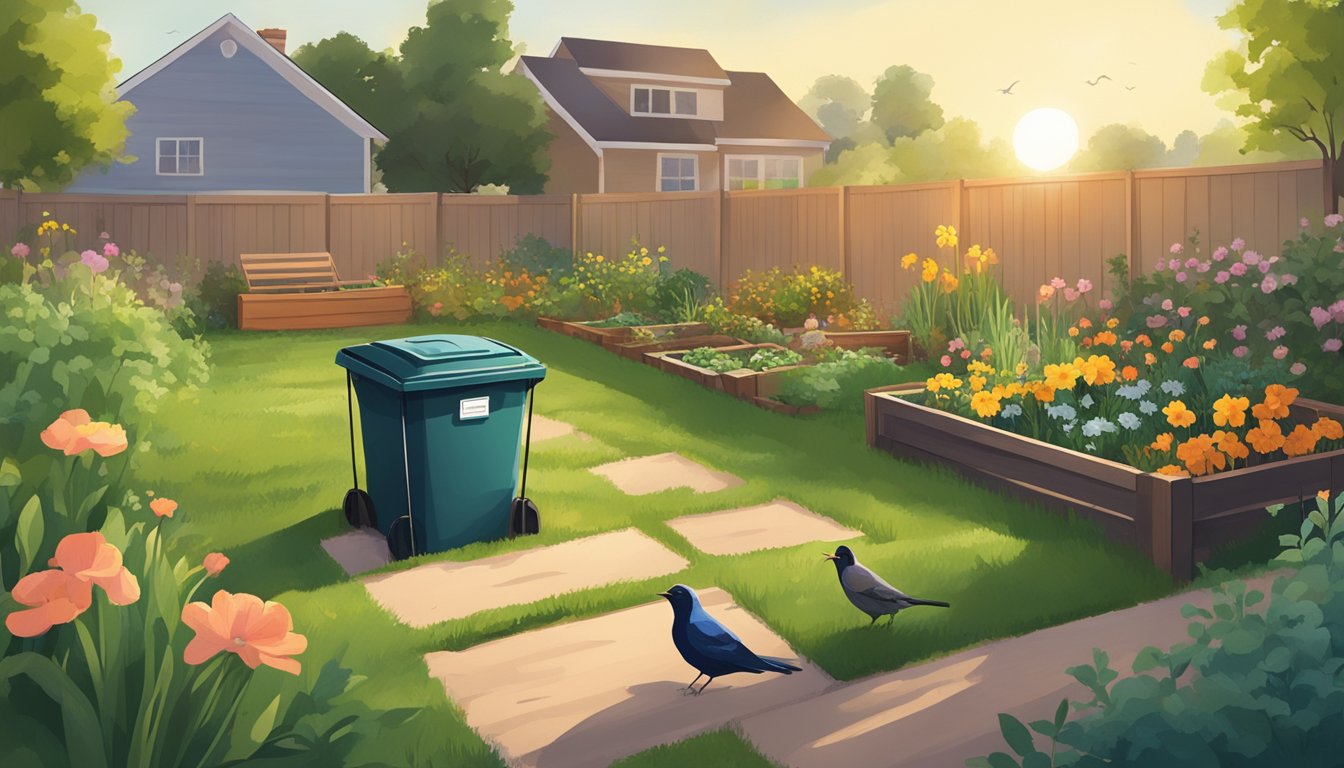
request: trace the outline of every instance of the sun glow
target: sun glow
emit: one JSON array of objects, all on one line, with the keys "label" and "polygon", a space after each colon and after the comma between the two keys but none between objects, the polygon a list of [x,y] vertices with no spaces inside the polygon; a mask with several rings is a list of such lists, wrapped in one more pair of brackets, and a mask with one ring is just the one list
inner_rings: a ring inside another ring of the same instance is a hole
[{"label": "sun glow", "polygon": [[1079,145],[1079,133],[1077,123],[1064,111],[1054,108],[1040,108],[1029,112],[1020,119],[1015,128],[1013,136],[1013,145],[1017,156],[1022,163],[1035,170],[1046,171],[1060,167],[1074,155]]}]

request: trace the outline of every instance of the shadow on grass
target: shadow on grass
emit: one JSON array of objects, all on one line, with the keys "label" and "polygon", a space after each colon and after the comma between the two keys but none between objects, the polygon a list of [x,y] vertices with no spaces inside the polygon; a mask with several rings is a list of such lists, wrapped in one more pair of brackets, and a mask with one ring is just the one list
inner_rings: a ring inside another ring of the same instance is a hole
[{"label": "shadow on grass", "polygon": [[221,576],[221,586],[231,591],[247,592],[268,599],[287,591],[309,591],[347,580],[349,575],[321,548],[320,540],[343,533],[348,527],[337,508],[313,516],[285,528],[234,547],[229,551],[230,565]]}]

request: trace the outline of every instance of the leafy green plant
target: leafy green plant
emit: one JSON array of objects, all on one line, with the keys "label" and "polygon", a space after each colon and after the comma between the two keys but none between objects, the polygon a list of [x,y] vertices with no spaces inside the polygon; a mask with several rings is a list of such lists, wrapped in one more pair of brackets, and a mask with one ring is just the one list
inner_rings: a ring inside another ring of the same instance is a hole
[{"label": "leafy green plant", "polygon": [[796,406],[816,405],[822,408],[861,413],[864,407],[863,392],[868,389],[904,382],[901,368],[888,358],[859,351],[837,350],[829,359],[812,366],[802,367],[784,373],[785,379],[778,398],[781,402]]},{"label": "leafy green plant", "polygon": [[237,296],[247,290],[245,278],[237,265],[220,262],[211,262],[207,266],[196,289],[196,299],[199,303],[198,312],[207,328],[237,328]]},{"label": "leafy green plant", "polygon": [[794,365],[802,361],[803,357],[800,353],[787,349],[780,349],[764,348],[754,352],[747,360],[746,367],[754,371],[762,371],[780,367]]},{"label": "leafy green plant", "polygon": [[602,320],[590,321],[584,324],[591,327],[600,328],[634,327],[648,325],[652,324],[650,320],[637,312],[630,312],[626,311]]},{"label": "leafy green plant", "polygon": [[813,266],[805,270],[796,267],[792,272],[785,272],[776,267],[761,273],[748,270],[733,285],[728,292],[726,307],[731,313],[755,317],[767,323],[788,327],[801,326],[808,316],[814,314],[820,318],[854,312],[862,304],[841,272]]},{"label": "leafy green plant", "polygon": [[659,317],[671,322],[694,322],[699,320],[703,304],[710,296],[712,284],[709,278],[689,268],[681,268],[670,274],[660,275],[656,289],[655,309]]},{"label": "leafy green plant", "polygon": [[683,362],[719,373],[740,369],[746,366],[742,357],[719,351],[711,347],[700,347],[685,353],[682,357]]},{"label": "leafy green plant", "polygon": [[715,299],[704,307],[703,316],[713,332],[717,334],[727,335],[751,343],[773,343],[783,345],[787,343],[787,336],[773,325],[753,316],[734,313],[727,308],[721,297]]},{"label": "leafy green plant", "polygon": [[[1156,768],[1194,766],[1334,766],[1344,746],[1344,733],[1336,726],[1344,711],[1344,653],[1336,641],[1344,630],[1344,496],[1337,494],[1332,502],[1324,491],[1296,534],[1281,536],[1282,552],[1272,564],[1292,571],[1275,579],[1268,596],[1238,580],[1215,587],[1213,612],[1188,604],[1181,609],[1192,639],[1165,650],[1150,646],[1140,652],[1128,677],[1110,668],[1107,653],[1095,649],[1093,664],[1072,667],[1067,671],[1092,693],[1092,700],[1072,704],[1077,719],[1066,721],[1071,704],[1062,700],[1052,720],[1025,724],[1008,714],[999,715],[1001,733],[1013,754],[998,752],[966,762],[977,768],[1049,766],[1142,766]],[[1045,738],[1039,745],[1032,732]]]},{"label": "leafy green plant", "polygon": [[515,271],[526,271],[534,275],[545,274],[550,276],[553,281],[570,274],[574,268],[574,254],[567,248],[553,245],[546,239],[532,234],[528,234],[519,238],[512,249],[505,251],[501,257],[502,263]]}]

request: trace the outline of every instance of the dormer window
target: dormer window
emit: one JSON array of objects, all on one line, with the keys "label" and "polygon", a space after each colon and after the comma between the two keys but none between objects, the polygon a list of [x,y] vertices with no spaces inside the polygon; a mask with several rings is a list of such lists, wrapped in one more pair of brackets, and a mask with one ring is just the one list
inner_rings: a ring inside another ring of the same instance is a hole
[{"label": "dormer window", "polygon": [[696,116],[698,112],[698,91],[635,85],[632,89],[632,101],[631,114],[638,115],[678,116]]}]

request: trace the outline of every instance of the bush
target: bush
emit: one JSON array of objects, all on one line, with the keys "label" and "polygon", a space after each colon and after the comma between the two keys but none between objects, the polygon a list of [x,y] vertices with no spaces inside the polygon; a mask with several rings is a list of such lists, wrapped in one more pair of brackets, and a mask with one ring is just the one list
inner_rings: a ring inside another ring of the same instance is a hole
[{"label": "bush", "polygon": [[822,356],[829,359],[813,365],[786,372],[784,382],[778,399],[787,404],[800,407],[814,405],[824,408],[852,412],[862,412],[864,408],[863,392],[868,389],[902,382],[902,368],[887,358],[861,351],[835,350]]},{"label": "bush", "polygon": [[782,345],[787,344],[787,337],[773,325],[767,323],[756,317],[732,312],[724,304],[722,298],[717,298],[704,307],[703,314],[713,333],[738,338],[750,343],[774,343]]},{"label": "bush", "polygon": [[195,301],[198,305],[198,313],[205,327],[215,329],[236,328],[238,324],[237,296],[247,290],[245,278],[240,268],[236,265],[219,262],[211,262],[206,268],[196,291]]},{"label": "bush", "polygon": [[536,235],[528,234],[518,239],[513,249],[504,252],[501,258],[502,263],[515,271],[526,271],[532,274],[546,274],[554,281],[573,272],[574,260],[572,252],[567,248],[552,245],[549,241]]},{"label": "bush", "polygon": [[711,293],[711,282],[709,278],[689,268],[681,268],[669,275],[662,276],[657,285],[655,303],[655,310],[660,318],[667,322],[696,322],[703,313],[703,307]]},{"label": "bush", "polygon": [[810,314],[822,318],[853,314],[863,304],[855,297],[853,289],[840,272],[814,266],[805,271],[796,268],[787,274],[776,267],[760,274],[748,269],[729,289],[726,307],[731,313],[756,317],[765,322],[783,327],[800,327]]},{"label": "bush", "polygon": [[[1120,677],[1103,651],[1094,650],[1094,664],[1070,668],[1068,672],[1092,692],[1092,700],[1072,706],[1077,719],[1067,721],[1070,704],[1062,700],[1052,720],[1033,721],[1029,727],[1010,715],[999,715],[1002,735],[1015,756],[1002,751],[968,761],[966,765],[993,768],[1012,766],[1142,766],[1149,768],[1200,766],[1334,766],[1344,750],[1344,732],[1337,726],[1344,713],[1344,652],[1338,639],[1344,636],[1344,526],[1340,526],[1344,497],[1336,494],[1332,508],[1325,493],[1296,534],[1280,537],[1285,548],[1272,564],[1294,570],[1275,579],[1268,597],[1238,580],[1216,587],[1213,612],[1186,604],[1181,612],[1190,622],[1190,639],[1165,651],[1151,646],[1141,651],[1132,666],[1133,675]],[[1045,737],[1038,746],[1032,732]]]}]

